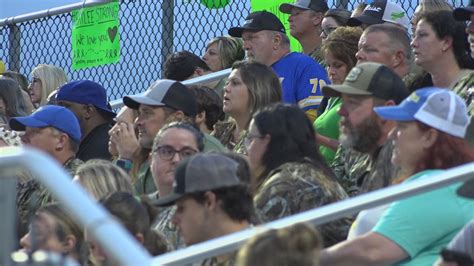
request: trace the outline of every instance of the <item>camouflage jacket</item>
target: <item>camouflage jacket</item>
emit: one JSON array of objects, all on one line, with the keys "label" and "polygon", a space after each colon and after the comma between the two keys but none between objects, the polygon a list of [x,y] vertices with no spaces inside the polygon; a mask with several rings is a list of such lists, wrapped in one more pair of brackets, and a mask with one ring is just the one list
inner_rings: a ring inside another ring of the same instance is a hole
[{"label": "camouflage jacket", "polygon": [[203,261],[196,263],[191,264],[194,266],[231,266],[236,265],[236,261],[237,251],[236,251],[229,254],[221,255],[219,256],[225,256],[225,260],[219,262],[217,257],[213,257],[205,259]]},{"label": "camouflage jacket", "polygon": [[245,146],[244,141],[248,133],[246,129],[241,133],[240,137],[237,142],[234,143],[232,140],[233,138],[233,134],[236,128],[236,125],[234,121],[229,121],[225,122],[220,122],[215,125],[214,130],[210,135],[216,138],[228,149],[239,154],[247,155],[247,150]]},{"label": "camouflage jacket", "polygon": [[[44,187],[38,183],[34,178],[24,183],[17,183],[17,200],[18,216],[20,227],[20,231],[23,231],[28,225],[28,218],[30,214],[34,214],[39,208],[54,200],[50,192]],[[78,167],[84,163],[79,159],[73,158],[65,162],[64,167],[69,173],[73,177]]]},{"label": "camouflage jacket", "polygon": [[307,55],[310,56],[312,58],[319,64],[324,68],[326,68],[325,60],[324,55],[321,49],[321,46],[320,46],[314,50],[310,53]]},{"label": "camouflage jacket", "polygon": [[163,207],[160,212],[157,216],[152,226],[153,229],[163,234],[168,242],[168,250],[174,250],[185,247],[184,239],[181,237],[175,224],[172,223],[172,218],[176,211],[176,206],[172,206],[168,207]]},{"label": "camouflage jacket", "polygon": [[465,72],[467,73],[457,82],[453,85],[452,90],[463,99],[464,99],[468,108],[468,112],[472,117],[474,114],[474,71],[470,70]]},{"label": "camouflage jacket", "polygon": [[474,147],[474,71],[470,70],[469,71],[465,71],[466,73],[452,88],[453,91],[462,98],[464,99],[468,108],[469,115],[471,116],[471,122],[468,128],[465,139]]},{"label": "camouflage jacket", "polygon": [[156,192],[156,188],[150,167],[150,159],[146,159],[140,166],[138,172],[137,179],[134,184],[135,193],[138,195],[149,194]]},{"label": "camouflage jacket", "polygon": [[[303,162],[292,162],[286,163],[269,173],[266,179],[258,189],[254,197],[254,204],[258,218],[263,222],[267,222],[295,214],[337,201],[347,198],[347,195],[343,188],[332,176],[328,176],[318,169],[308,161]],[[345,239],[351,222],[350,219],[341,219],[321,226],[320,230],[327,245],[335,244]]]},{"label": "camouflage jacket", "polygon": [[393,141],[388,141],[372,156],[355,151],[351,149],[347,149],[341,146],[339,147],[334,160],[331,166],[336,175],[337,178],[344,187],[349,195],[352,196],[385,187],[391,184],[392,180],[398,176],[399,168],[391,163],[391,159],[393,147]]}]

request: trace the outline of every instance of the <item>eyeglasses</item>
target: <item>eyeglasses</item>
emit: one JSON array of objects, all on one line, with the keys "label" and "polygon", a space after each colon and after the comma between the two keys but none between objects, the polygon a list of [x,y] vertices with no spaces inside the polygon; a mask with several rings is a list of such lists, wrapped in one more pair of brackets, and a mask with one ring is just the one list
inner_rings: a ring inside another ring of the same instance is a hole
[{"label": "eyeglasses", "polygon": [[327,36],[337,28],[338,27],[329,27],[327,28],[322,28],[322,31],[325,36]]},{"label": "eyeglasses", "polygon": [[30,84],[32,84],[37,83],[42,81],[38,78],[34,77],[33,77],[31,81],[30,80]]},{"label": "eyeglasses", "polygon": [[244,144],[246,147],[250,146],[250,145],[253,140],[257,138],[259,139],[263,138],[263,136],[257,135],[248,134],[245,138],[244,140]]},{"label": "eyeglasses", "polygon": [[178,153],[181,159],[187,157],[191,156],[197,153],[198,151],[188,147],[186,147],[180,150],[177,150],[172,147],[168,145],[164,145],[159,147],[155,150],[159,156],[162,160],[172,160],[174,157],[176,153]]}]

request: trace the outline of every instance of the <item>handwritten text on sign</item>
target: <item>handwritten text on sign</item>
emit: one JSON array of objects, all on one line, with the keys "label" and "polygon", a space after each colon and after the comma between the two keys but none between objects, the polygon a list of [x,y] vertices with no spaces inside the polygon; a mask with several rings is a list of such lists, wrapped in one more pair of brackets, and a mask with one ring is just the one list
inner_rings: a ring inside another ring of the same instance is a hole
[{"label": "handwritten text on sign", "polygon": [[72,12],[73,27],[72,34],[73,66],[74,70],[118,62],[120,58],[120,41],[118,29],[119,25],[118,15],[119,7],[119,2],[115,1],[111,3],[95,7],[85,8]]}]

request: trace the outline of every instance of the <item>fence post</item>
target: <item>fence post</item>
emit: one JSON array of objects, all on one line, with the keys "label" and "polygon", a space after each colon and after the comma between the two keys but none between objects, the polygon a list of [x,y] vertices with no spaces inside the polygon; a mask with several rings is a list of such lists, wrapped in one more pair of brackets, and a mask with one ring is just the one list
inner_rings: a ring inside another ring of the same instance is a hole
[{"label": "fence post", "polygon": [[[162,6],[162,12],[163,16],[162,20],[161,43],[162,41],[161,56],[161,65],[163,66],[167,58],[173,52],[174,42],[173,44],[174,34],[174,0],[164,0]],[[161,77],[164,77],[164,68],[162,68],[161,72]]]},{"label": "fence post", "polygon": [[20,44],[21,36],[21,32],[19,28],[16,24],[12,24],[8,26],[10,30],[9,37],[9,64],[8,69],[12,71],[20,72],[21,63],[20,60],[21,47]]}]

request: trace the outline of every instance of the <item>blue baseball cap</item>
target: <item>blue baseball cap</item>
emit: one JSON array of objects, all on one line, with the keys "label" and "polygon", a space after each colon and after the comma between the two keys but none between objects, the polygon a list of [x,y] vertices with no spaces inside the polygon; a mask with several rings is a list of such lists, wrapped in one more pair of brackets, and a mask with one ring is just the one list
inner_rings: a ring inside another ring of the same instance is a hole
[{"label": "blue baseball cap", "polygon": [[106,114],[111,117],[115,117],[117,115],[112,111],[107,99],[106,90],[99,84],[95,82],[88,80],[79,80],[75,81],[72,81],[61,86],[58,91],[56,97],[56,101],[68,101],[81,104],[90,104],[101,110]]},{"label": "blue baseball cap", "polygon": [[464,138],[468,125],[469,127],[470,120],[464,100],[453,92],[445,88],[430,87],[428,88],[420,89],[414,92],[397,106],[393,106],[375,107],[374,110],[380,117],[386,120],[403,121],[419,121],[431,127],[456,137]]},{"label": "blue baseball cap", "polygon": [[79,143],[81,139],[81,132],[79,122],[74,113],[65,107],[53,105],[45,105],[36,110],[34,113],[29,116],[19,117],[14,117],[9,120],[9,124],[10,128],[16,131],[25,131],[26,127],[38,128],[47,127],[52,127],[57,129],[67,134],[70,138]]}]

